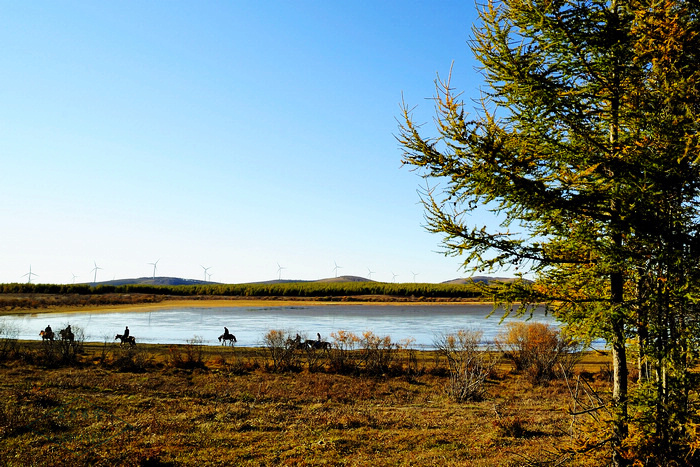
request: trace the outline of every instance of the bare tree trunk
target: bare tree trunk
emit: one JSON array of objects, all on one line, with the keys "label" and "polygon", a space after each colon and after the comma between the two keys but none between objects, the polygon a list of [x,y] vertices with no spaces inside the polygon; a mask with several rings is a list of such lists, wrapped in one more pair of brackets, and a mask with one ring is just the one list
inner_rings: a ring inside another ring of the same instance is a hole
[{"label": "bare tree trunk", "polygon": [[624,330],[624,311],[620,308],[623,301],[623,277],[621,273],[617,272],[611,275],[611,299],[613,308],[612,327],[612,359],[614,379],[613,384],[613,409],[614,413],[612,446],[613,450],[612,465],[618,467],[628,465],[627,461],[621,456],[622,444],[628,433],[627,416],[628,382],[628,374],[626,350],[626,340]]}]

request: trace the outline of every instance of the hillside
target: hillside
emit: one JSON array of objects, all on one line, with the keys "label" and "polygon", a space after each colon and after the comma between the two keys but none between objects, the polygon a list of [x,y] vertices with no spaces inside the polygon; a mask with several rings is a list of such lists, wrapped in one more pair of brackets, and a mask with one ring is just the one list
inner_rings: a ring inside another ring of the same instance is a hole
[{"label": "hillside", "polygon": [[[109,285],[113,286],[132,285],[177,286],[186,285],[214,285],[222,283],[191,279],[186,279],[171,277],[142,277],[140,278],[118,279],[114,280],[97,282],[95,285]],[[312,280],[302,280],[286,279],[252,282],[243,284],[267,285],[301,283],[340,283],[363,282],[377,282],[360,276],[344,275],[342,276]],[[506,283],[514,281],[514,278],[479,276],[475,276],[470,278],[458,278],[440,283],[450,285],[458,285],[476,283],[487,283],[499,282]]]}]

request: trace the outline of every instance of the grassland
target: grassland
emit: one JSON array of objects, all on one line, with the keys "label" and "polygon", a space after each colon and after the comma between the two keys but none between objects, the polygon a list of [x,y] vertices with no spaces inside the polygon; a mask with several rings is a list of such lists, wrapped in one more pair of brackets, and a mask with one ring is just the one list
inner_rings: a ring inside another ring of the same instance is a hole
[{"label": "grassland", "polygon": [[[450,375],[445,361],[435,352],[396,350],[381,371],[336,365],[331,354],[303,353],[281,368],[266,348],[209,347],[200,345],[120,347],[111,343],[84,343],[66,359],[54,347],[37,342],[0,341],[0,465],[350,465],[354,466],[415,465],[505,466],[540,465],[600,465],[605,452],[597,449],[573,460],[568,449],[580,433],[581,420],[571,418],[572,388],[584,386],[609,399],[610,383],[606,357],[591,353],[576,365],[574,378],[534,386],[524,375],[514,374],[504,360],[493,369],[486,380],[486,396],[480,400],[458,403],[449,395]],[[0,313],[134,309],[196,305],[207,306],[338,302],[431,303],[488,301],[488,290],[474,286],[445,286],[354,284],[232,286],[192,287],[72,287],[19,284],[4,285],[0,293]]]},{"label": "grassland", "polygon": [[[381,374],[331,372],[324,364],[304,365],[282,372],[273,371],[267,349],[197,346],[141,346],[127,350],[112,344],[87,343],[68,365],[48,359],[47,349],[39,342],[22,342],[4,350],[0,371],[0,464],[12,466],[41,465],[458,465],[463,466],[566,465],[567,456],[562,451],[571,441],[570,390],[564,380],[533,387],[523,376],[512,374],[505,361],[496,367],[487,381],[487,395],[482,401],[455,403],[445,391],[449,377],[443,361],[433,352],[400,351],[387,371]],[[610,388],[604,359],[589,353],[576,367],[576,373],[603,396]],[[596,465],[596,457],[589,457],[590,465]]]}]

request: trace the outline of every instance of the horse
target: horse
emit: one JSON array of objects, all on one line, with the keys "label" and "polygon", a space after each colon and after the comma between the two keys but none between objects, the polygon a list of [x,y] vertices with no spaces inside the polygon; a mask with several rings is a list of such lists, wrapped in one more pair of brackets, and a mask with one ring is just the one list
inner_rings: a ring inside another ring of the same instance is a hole
[{"label": "horse", "polygon": [[46,332],[45,330],[41,330],[39,335],[42,337],[42,342],[48,340],[51,342],[53,342],[55,335],[53,331]]},{"label": "horse", "polygon": [[224,333],[218,337],[219,342],[223,343],[222,344],[222,345],[226,345],[227,343],[232,346],[233,346],[233,344],[237,342],[235,335],[228,333]]},{"label": "horse", "polygon": [[297,350],[305,350],[308,348],[307,341],[303,342],[301,341],[301,337],[298,333],[295,338],[295,339],[288,338],[286,342],[286,346],[288,349]]},{"label": "horse", "polygon": [[122,346],[126,344],[128,344],[132,347],[136,346],[135,338],[132,336],[125,336],[121,334],[117,334],[115,337],[115,340],[120,339],[120,346]]},{"label": "horse", "polygon": [[72,331],[68,328],[59,331],[59,334],[61,338],[61,340],[66,341],[67,341],[72,344],[74,341],[74,335]]},{"label": "horse", "polygon": [[304,344],[305,345],[306,345],[308,349],[313,350],[326,350],[326,351],[330,350],[331,346],[330,342],[318,340],[306,340]]}]

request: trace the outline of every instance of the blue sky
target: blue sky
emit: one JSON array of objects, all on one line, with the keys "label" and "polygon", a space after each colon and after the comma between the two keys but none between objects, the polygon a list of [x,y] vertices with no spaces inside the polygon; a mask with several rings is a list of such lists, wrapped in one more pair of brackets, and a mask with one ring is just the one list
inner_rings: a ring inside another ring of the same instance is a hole
[{"label": "blue sky", "polygon": [[467,44],[476,9],[471,2],[349,1],[280,1],[18,2],[1,0],[3,58],[0,64],[0,196],[0,282],[25,282],[31,265],[34,282],[66,283],[92,281],[94,264],[98,264],[97,280],[150,276],[158,259],[157,275],[202,279],[208,266],[212,281],[235,283],[277,279],[280,265],[282,278],[312,280],[337,275],[356,275],[389,282],[439,282],[468,275],[459,269],[460,259],[440,254],[440,237],[426,232],[416,190],[426,182],[401,164],[401,151],[395,138],[402,96],[429,130],[434,112],[431,103],[436,75],[446,76],[454,61],[452,84],[468,98],[477,96],[481,80]]}]

